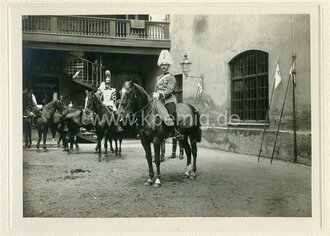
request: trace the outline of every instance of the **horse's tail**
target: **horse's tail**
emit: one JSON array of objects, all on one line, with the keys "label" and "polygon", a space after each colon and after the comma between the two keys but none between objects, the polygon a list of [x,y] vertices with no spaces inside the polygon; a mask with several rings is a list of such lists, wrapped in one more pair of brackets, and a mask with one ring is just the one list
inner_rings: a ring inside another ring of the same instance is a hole
[{"label": "horse's tail", "polygon": [[192,128],[193,129],[192,131],[194,135],[196,135],[196,137],[195,137],[197,142],[201,142],[202,133],[200,119],[200,115],[198,111],[197,112],[196,108],[189,104],[187,105],[192,109],[194,121],[194,124]]}]

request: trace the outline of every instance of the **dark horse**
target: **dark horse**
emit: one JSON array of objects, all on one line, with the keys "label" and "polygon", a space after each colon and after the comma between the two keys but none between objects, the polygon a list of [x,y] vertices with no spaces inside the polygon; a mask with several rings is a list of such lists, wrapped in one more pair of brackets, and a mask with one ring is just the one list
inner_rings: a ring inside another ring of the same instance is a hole
[{"label": "dark horse", "polygon": [[35,119],[35,123],[38,131],[38,141],[36,147],[38,152],[39,148],[41,139],[43,138],[43,149],[46,150],[46,146],[47,134],[49,126],[49,124],[54,115],[57,110],[62,112],[63,106],[63,102],[60,100],[56,99],[45,105]]},{"label": "dark horse", "polygon": [[[123,117],[127,117],[132,114],[136,115],[140,128],[139,135],[146,154],[146,158],[149,166],[149,177],[147,180],[146,185],[152,185],[156,187],[161,187],[160,160],[160,154],[161,144],[164,139],[174,135],[173,128],[169,126],[165,125],[164,121],[159,117],[155,108],[155,104],[143,88],[131,81],[128,81],[123,84],[121,103],[119,108],[119,112]],[[195,178],[197,168],[196,164],[197,154],[197,142],[201,142],[201,133],[199,115],[195,108],[187,104],[176,104],[182,108],[177,109],[178,117],[178,121],[180,120],[179,116],[183,115],[191,118],[190,123],[191,125],[184,128],[180,126],[180,131],[183,136],[182,145],[184,147],[187,158],[187,171],[184,173],[189,177]],[[153,142],[155,154],[155,162],[157,169],[156,181],[153,180],[154,174],[151,151],[151,144]],[[193,156],[193,165],[191,169],[191,153]],[[182,109],[188,113],[186,114],[181,114]],[[188,138],[191,140],[189,145]]]},{"label": "dark horse", "polygon": [[86,109],[86,113],[94,112],[96,115],[93,121],[96,130],[97,140],[97,145],[96,149],[99,155],[99,161],[101,157],[101,142],[104,137],[104,143],[105,155],[107,156],[108,141],[115,140],[116,150],[116,155],[118,155],[117,139],[119,139],[119,157],[121,154],[121,136],[117,132],[118,120],[118,116],[112,111],[103,104],[99,97],[93,92],[88,92],[87,94]]}]

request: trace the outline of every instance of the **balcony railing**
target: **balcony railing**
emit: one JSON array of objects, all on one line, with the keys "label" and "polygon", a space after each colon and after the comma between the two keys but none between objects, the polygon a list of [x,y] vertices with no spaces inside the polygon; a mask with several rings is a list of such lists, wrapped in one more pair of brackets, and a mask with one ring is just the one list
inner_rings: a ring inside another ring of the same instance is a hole
[{"label": "balcony railing", "polygon": [[23,16],[22,23],[22,29],[24,33],[41,33],[48,34],[71,35],[98,37],[119,38],[147,39],[158,40],[169,40],[169,22],[154,22],[138,20],[124,20],[105,18],[73,16],[37,16]]}]

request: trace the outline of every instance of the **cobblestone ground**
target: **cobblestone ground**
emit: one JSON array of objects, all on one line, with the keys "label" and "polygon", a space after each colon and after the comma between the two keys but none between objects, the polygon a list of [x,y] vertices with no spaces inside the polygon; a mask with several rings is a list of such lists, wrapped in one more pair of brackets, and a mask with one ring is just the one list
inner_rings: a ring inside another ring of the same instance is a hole
[{"label": "cobblestone ground", "polygon": [[[69,155],[60,148],[50,146],[49,151],[37,153],[35,147],[23,151],[24,166],[24,216],[29,217],[174,217],[226,217],[230,216],[277,217],[306,217],[311,216],[311,168],[308,166],[284,162],[275,160],[271,166],[268,159],[262,159],[258,164],[257,157],[231,153],[202,148],[198,148],[197,173],[197,179],[193,180],[184,177],[186,159],[167,159],[161,164],[162,178],[162,188],[156,188],[143,186],[148,174],[147,162],[144,157],[144,152],[139,140],[123,140],[122,158],[110,153],[108,160],[103,156],[100,163],[94,151],[94,144],[80,144],[80,149]],[[171,155],[171,145],[167,143],[166,150],[167,156]]]}]

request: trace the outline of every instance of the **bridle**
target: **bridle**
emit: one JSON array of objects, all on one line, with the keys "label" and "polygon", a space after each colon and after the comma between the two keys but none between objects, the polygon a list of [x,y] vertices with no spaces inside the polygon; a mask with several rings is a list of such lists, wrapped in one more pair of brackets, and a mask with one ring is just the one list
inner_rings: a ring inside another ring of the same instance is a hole
[{"label": "bridle", "polygon": [[[153,105],[149,112],[145,115],[149,115],[154,111],[155,107],[155,104],[156,100],[152,99],[147,103],[147,104],[140,109],[134,112],[129,112],[130,115],[134,116],[148,108],[151,104]],[[135,89],[133,89],[133,94],[135,101],[137,98],[137,96],[135,92]],[[131,104],[127,104],[124,108],[124,110],[128,110],[128,109],[130,105]],[[121,101],[119,105],[122,106],[123,106],[122,102],[122,98],[121,97]],[[137,120],[137,119],[133,122],[135,123]],[[151,95],[152,94],[148,95],[151,96]]]}]

